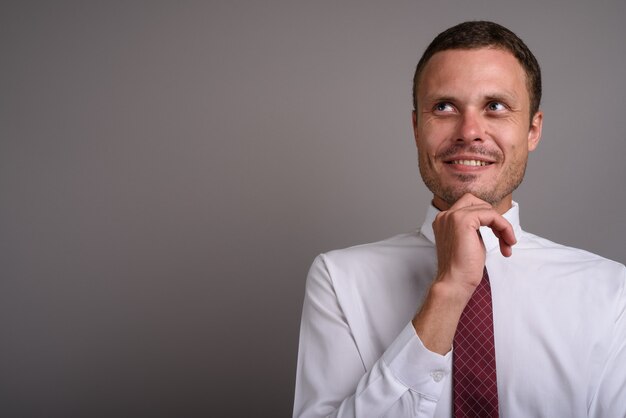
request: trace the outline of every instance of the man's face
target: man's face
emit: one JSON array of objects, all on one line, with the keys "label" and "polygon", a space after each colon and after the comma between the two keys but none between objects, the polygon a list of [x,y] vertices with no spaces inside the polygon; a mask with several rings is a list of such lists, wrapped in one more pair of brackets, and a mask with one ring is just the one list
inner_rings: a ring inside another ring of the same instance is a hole
[{"label": "man's face", "polygon": [[493,205],[501,214],[511,207],[512,191],[522,182],[529,152],[535,149],[541,136],[542,112],[535,114],[531,120],[529,112],[530,100],[523,68],[511,53],[500,49],[482,48],[469,50],[449,50],[435,53],[425,67],[419,81],[417,93],[417,110],[413,117],[414,134],[418,150],[420,172],[425,183],[434,195],[433,204],[444,211],[466,193],[471,193]]}]

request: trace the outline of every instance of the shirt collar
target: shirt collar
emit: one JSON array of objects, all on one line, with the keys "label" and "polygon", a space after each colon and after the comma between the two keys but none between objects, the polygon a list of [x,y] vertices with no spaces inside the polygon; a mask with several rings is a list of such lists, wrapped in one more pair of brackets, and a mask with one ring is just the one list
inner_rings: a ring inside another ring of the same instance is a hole
[{"label": "shirt collar", "polygon": [[[435,238],[432,224],[440,211],[431,204],[428,208],[425,220],[420,229],[421,234],[425,236],[430,241],[435,245]],[[506,220],[510,222],[513,227],[515,237],[519,240],[522,230],[519,223],[519,206],[517,202],[513,201],[512,206],[503,216]],[[499,248],[499,241],[490,228],[484,226],[480,228],[480,233],[483,239],[487,252],[494,250]]]}]

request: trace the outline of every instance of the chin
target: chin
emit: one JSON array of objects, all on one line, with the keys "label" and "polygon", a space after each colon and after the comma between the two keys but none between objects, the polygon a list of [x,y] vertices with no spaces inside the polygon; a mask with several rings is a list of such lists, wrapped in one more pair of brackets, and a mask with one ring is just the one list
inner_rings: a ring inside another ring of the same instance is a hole
[{"label": "chin", "polygon": [[491,190],[482,190],[470,188],[465,188],[463,189],[459,189],[443,191],[443,193],[437,195],[443,200],[451,206],[457,202],[463,195],[469,193],[482,200],[494,206],[499,203],[503,198]]}]

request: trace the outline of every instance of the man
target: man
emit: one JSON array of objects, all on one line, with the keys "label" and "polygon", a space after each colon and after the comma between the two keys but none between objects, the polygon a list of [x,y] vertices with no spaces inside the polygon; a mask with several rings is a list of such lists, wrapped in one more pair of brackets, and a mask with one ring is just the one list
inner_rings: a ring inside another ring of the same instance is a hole
[{"label": "man", "polygon": [[463,344],[455,340],[478,288],[490,285],[493,325],[491,351],[495,345],[495,370],[492,383],[497,389],[495,412],[473,416],[539,417],[625,417],[626,409],[626,269],[622,265],[581,250],[565,247],[523,231],[519,224],[519,207],[511,197],[523,177],[529,152],[534,150],[540,140],[543,116],[539,108],[541,93],[540,71],[534,56],[517,36],[504,27],[490,22],[465,22],[442,33],[428,46],[415,72],[413,125],[421,176],[433,195],[432,205],[420,230],[378,242],[323,254],[315,259],[307,280],[299,347],[294,417],[448,417],[461,414],[456,403],[457,358]]}]

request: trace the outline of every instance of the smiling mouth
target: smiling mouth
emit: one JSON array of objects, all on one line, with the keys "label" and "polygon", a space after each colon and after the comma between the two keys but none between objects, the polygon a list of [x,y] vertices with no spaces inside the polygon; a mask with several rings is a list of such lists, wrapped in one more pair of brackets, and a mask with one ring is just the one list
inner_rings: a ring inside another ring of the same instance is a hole
[{"label": "smiling mouth", "polygon": [[483,161],[479,160],[453,160],[449,161],[446,161],[446,164],[456,165],[471,166],[485,166],[493,164],[492,162]]}]

